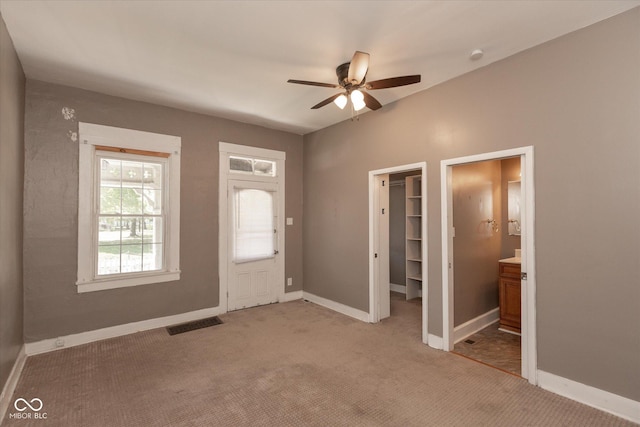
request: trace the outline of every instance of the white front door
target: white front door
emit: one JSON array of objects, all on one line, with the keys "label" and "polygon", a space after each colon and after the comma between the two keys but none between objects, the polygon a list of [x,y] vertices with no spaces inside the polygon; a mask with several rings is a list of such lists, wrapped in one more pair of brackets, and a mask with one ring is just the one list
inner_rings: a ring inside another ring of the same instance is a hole
[{"label": "white front door", "polygon": [[227,193],[228,219],[227,247],[228,307],[229,311],[277,302],[278,264],[282,259],[279,253],[278,198],[278,184],[240,180],[229,180]]}]

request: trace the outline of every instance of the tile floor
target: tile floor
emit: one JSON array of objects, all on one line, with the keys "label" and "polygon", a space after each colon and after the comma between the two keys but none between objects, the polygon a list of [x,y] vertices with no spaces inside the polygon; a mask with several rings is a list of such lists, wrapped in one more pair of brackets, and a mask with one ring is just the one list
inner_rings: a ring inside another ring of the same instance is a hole
[{"label": "tile floor", "polygon": [[[473,359],[517,375],[521,374],[521,351],[520,336],[498,330],[499,325],[497,322],[458,343],[454,347],[454,352]],[[473,344],[466,341],[473,340]]]}]

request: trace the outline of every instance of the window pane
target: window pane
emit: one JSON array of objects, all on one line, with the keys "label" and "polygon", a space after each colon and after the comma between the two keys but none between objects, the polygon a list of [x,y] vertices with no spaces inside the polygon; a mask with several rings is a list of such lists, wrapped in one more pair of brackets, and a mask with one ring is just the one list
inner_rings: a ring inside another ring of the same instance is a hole
[{"label": "window pane", "polygon": [[255,175],[270,176],[275,176],[275,162],[271,161],[261,160],[256,159],[254,165]]},{"label": "window pane", "polygon": [[163,245],[161,243],[151,244],[146,244],[146,242],[143,246],[143,271],[147,271],[162,270],[163,249]]},{"label": "window pane", "polygon": [[142,214],[142,189],[126,188],[122,188],[122,214]]},{"label": "window pane", "polygon": [[142,217],[128,217],[127,219],[128,230],[122,230],[122,245],[121,270],[123,273],[132,272],[137,272],[142,271],[142,247],[144,228],[144,222]]},{"label": "window pane", "polygon": [[105,246],[98,246],[98,259],[97,274],[100,275],[116,274],[120,273],[120,245],[109,245]]},{"label": "window pane", "polygon": [[121,161],[116,159],[110,159],[100,158],[100,169],[101,179],[102,185],[107,186],[113,186],[120,187],[121,181]]},{"label": "window pane", "polygon": [[163,243],[163,219],[160,217],[145,217],[143,225],[143,243]]},{"label": "window pane", "polygon": [[253,189],[235,189],[234,200],[236,205],[234,211],[234,261],[245,261],[273,257],[274,253],[274,224],[273,193],[268,191]]},{"label": "window pane", "polygon": [[98,244],[101,245],[119,245],[121,238],[120,217],[104,217],[99,217]]},{"label": "window pane", "polygon": [[142,197],[144,213],[153,214],[160,214],[162,211],[162,174],[163,168],[161,164],[157,164],[145,163],[143,166],[143,188]]},{"label": "window pane", "polygon": [[147,163],[143,163],[143,183],[145,189],[162,189],[163,168],[163,164]]},{"label": "window pane", "polygon": [[157,190],[149,189],[145,188],[142,196],[144,212],[146,214],[152,214],[157,215],[162,213],[162,190]]},{"label": "window pane", "polygon": [[138,272],[142,271],[142,243],[132,243],[124,244],[124,242],[122,246],[121,265],[121,273]]},{"label": "window pane", "polygon": [[122,161],[122,187],[141,189],[143,180],[143,163],[130,161]]},{"label": "window pane", "polygon": [[229,168],[231,171],[242,172],[246,172],[253,173],[253,163],[252,159],[237,157],[230,156],[229,162]]},{"label": "window pane", "polygon": [[114,187],[100,186],[100,197],[99,201],[100,205],[100,214],[117,214],[121,212],[121,187]]}]

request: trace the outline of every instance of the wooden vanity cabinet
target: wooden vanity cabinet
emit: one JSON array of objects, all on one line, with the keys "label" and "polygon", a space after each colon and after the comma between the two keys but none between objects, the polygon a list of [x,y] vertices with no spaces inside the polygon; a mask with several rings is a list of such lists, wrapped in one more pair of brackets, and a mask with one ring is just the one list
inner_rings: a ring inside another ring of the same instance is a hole
[{"label": "wooden vanity cabinet", "polygon": [[520,264],[513,263],[499,262],[499,296],[500,318],[500,328],[509,331],[517,333],[521,333],[521,282],[520,273],[521,271]]}]

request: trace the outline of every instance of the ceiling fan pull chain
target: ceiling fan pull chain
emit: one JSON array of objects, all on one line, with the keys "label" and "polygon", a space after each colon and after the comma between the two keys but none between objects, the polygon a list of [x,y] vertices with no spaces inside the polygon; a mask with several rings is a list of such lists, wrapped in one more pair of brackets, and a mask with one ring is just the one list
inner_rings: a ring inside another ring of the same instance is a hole
[{"label": "ceiling fan pull chain", "polygon": [[352,102],[350,102],[351,110],[351,121],[359,121],[359,117],[358,110],[355,109]]}]

